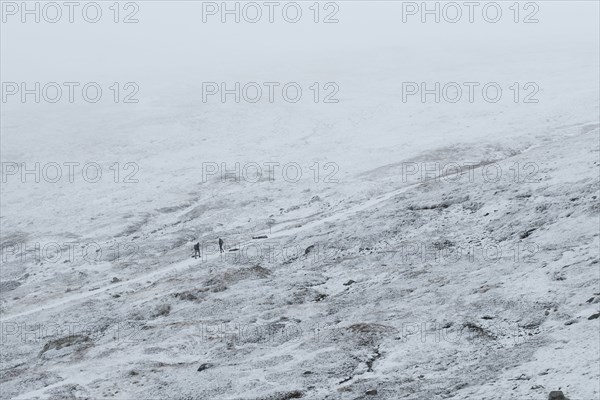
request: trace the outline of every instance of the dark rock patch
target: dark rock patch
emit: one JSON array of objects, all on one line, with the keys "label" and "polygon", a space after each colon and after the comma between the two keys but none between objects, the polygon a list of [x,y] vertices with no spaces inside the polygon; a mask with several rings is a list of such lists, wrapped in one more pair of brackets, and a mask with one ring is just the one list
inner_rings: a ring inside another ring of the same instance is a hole
[{"label": "dark rock patch", "polygon": [[214,364],[210,363],[202,363],[197,370],[199,372],[201,372],[210,368],[214,367]]}]

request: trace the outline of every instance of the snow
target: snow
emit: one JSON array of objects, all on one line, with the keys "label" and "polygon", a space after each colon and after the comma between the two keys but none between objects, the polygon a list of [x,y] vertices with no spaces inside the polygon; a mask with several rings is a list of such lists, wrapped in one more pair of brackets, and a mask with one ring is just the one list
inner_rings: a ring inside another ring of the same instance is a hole
[{"label": "snow", "polygon": [[[2,267],[0,271],[0,398],[23,399],[103,398],[120,399],[358,399],[545,399],[552,390],[562,390],[570,400],[600,398],[600,318],[591,319],[600,305],[600,181],[598,3],[540,2],[540,24],[399,24],[397,3],[340,2],[340,24],[198,24],[199,3],[140,2],[140,25],[2,24],[2,81],[99,81],[105,89],[113,82],[135,81],[140,86],[139,104],[94,103],[2,103],[2,162],[51,163],[79,162],[72,183],[65,177],[55,183],[12,175],[2,182]],[[306,93],[299,103],[202,102],[201,82],[297,81]],[[500,82],[505,92],[501,102],[402,102],[402,82]],[[220,180],[221,166],[280,163],[271,178]],[[534,82],[540,87],[538,104],[513,103],[510,84]],[[339,103],[312,103],[310,84],[336,82]],[[102,179],[92,184],[81,176],[81,166],[92,161],[102,166]],[[62,244],[57,261],[36,252],[36,245]],[[282,173],[282,166],[297,162],[303,175],[297,182]],[[191,258],[195,242],[202,243],[203,257]],[[217,238],[225,239],[226,254],[218,254]],[[220,169],[206,177],[207,163]],[[25,254],[13,250],[14,243],[25,247]],[[450,164],[464,167],[454,175]]]}]

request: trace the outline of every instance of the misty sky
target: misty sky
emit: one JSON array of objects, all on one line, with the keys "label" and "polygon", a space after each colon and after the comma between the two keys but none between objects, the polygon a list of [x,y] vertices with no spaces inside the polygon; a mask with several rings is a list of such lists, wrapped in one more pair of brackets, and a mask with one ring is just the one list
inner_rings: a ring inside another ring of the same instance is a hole
[{"label": "misty sky", "polygon": [[[348,63],[358,65],[371,59],[392,57],[407,63],[458,63],[479,58],[493,63],[536,62],[540,56],[568,58],[588,54],[591,65],[598,65],[598,3],[594,1],[542,1],[535,16],[540,22],[533,24],[514,23],[508,9],[510,2],[501,2],[504,13],[499,23],[493,24],[484,22],[480,8],[474,10],[475,23],[470,24],[465,13],[458,23],[420,23],[420,14],[407,17],[407,23],[402,22],[402,2],[380,1],[342,1],[336,3],[339,8],[335,16],[340,22],[331,24],[313,23],[309,8],[312,2],[300,2],[304,13],[298,24],[286,23],[276,8],[274,13],[275,23],[267,23],[267,7],[262,6],[263,15],[259,23],[235,22],[220,23],[220,14],[206,17],[208,22],[202,23],[202,1],[142,1],[135,16],[140,22],[133,24],[113,23],[109,8],[111,2],[101,2],[104,13],[99,23],[87,24],[75,10],[75,24],[68,23],[66,14],[55,24],[40,22],[21,23],[19,15],[4,15],[6,22],[2,24],[2,80],[39,79],[91,79],[100,74],[112,75],[127,74],[162,81],[198,73],[217,74],[257,71],[269,73],[304,71],[316,68],[323,70]],[[532,10],[521,10],[521,19]],[[332,10],[321,10],[320,18]],[[462,7],[463,14],[469,10]]]}]

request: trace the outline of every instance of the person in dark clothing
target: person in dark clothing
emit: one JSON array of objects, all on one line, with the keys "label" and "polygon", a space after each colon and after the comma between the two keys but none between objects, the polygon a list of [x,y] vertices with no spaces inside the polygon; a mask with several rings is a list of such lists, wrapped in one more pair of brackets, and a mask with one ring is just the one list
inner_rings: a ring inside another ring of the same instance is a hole
[{"label": "person in dark clothing", "polygon": [[201,257],[200,250],[200,244],[199,242],[194,245],[194,258]]},{"label": "person in dark clothing", "polygon": [[223,246],[224,242],[220,237],[218,242],[219,244],[220,253],[223,253],[224,251]]}]

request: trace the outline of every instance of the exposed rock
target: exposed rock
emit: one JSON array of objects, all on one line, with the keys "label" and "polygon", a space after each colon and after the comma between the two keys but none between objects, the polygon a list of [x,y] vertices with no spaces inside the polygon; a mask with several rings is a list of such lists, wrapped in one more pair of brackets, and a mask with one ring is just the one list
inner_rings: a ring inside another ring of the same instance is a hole
[{"label": "exposed rock", "polygon": [[320,197],[317,195],[314,196],[310,199],[309,204],[313,204],[312,203],[321,201]]},{"label": "exposed rock", "polygon": [[181,299],[179,300],[194,301],[198,299],[198,298],[196,295],[189,291],[185,291],[185,292],[174,293],[173,296],[176,298]]},{"label": "exposed rock", "polygon": [[536,229],[534,228],[532,229],[530,229],[520,234],[520,238],[523,239],[524,239],[530,236]]},{"label": "exposed rock", "polygon": [[52,349],[59,350],[64,347],[67,347],[91,342],[92,341],[90,337],[86,335],[72,335],[49,341],[44,346],[40,354],[41,355],[48,351]]},{"label": "exposed rock", "polygon": [[171,306],[168,304],[159,304],[155,309],[153,316],[155,317],[162,316],[168,316],[171,310]]},{"label": "exposed rock", "polygon": [[567,400],[562,391],[551,391],[549,395],[548,400]]},{"label": "exposed rock", "polygon": [[315,301],[318,302],[322,301],[323,300],[329,295],[321,293],[320,293],[315,296]]},{"label": "exposed rock", "polygon": [[14,281],[6,281],[0,282],[0,292],[5,292],[13,290],[20,286],[21,284],[20,282],[16,281],[12,280]]},{"label": "exposed rock", "polygon": [[261,397],[260,400],[286,400],[300,398],[304,397],[304,393],[298,390],[293,390],[295,391],[285,392],[279,392],[275,394],[265,397]]},{"label": "exposed rock", "polygon": [[202,363],[197,370],[199,372],[201,372],[207,369],[214,367],[214,364],[210,363]]}]

